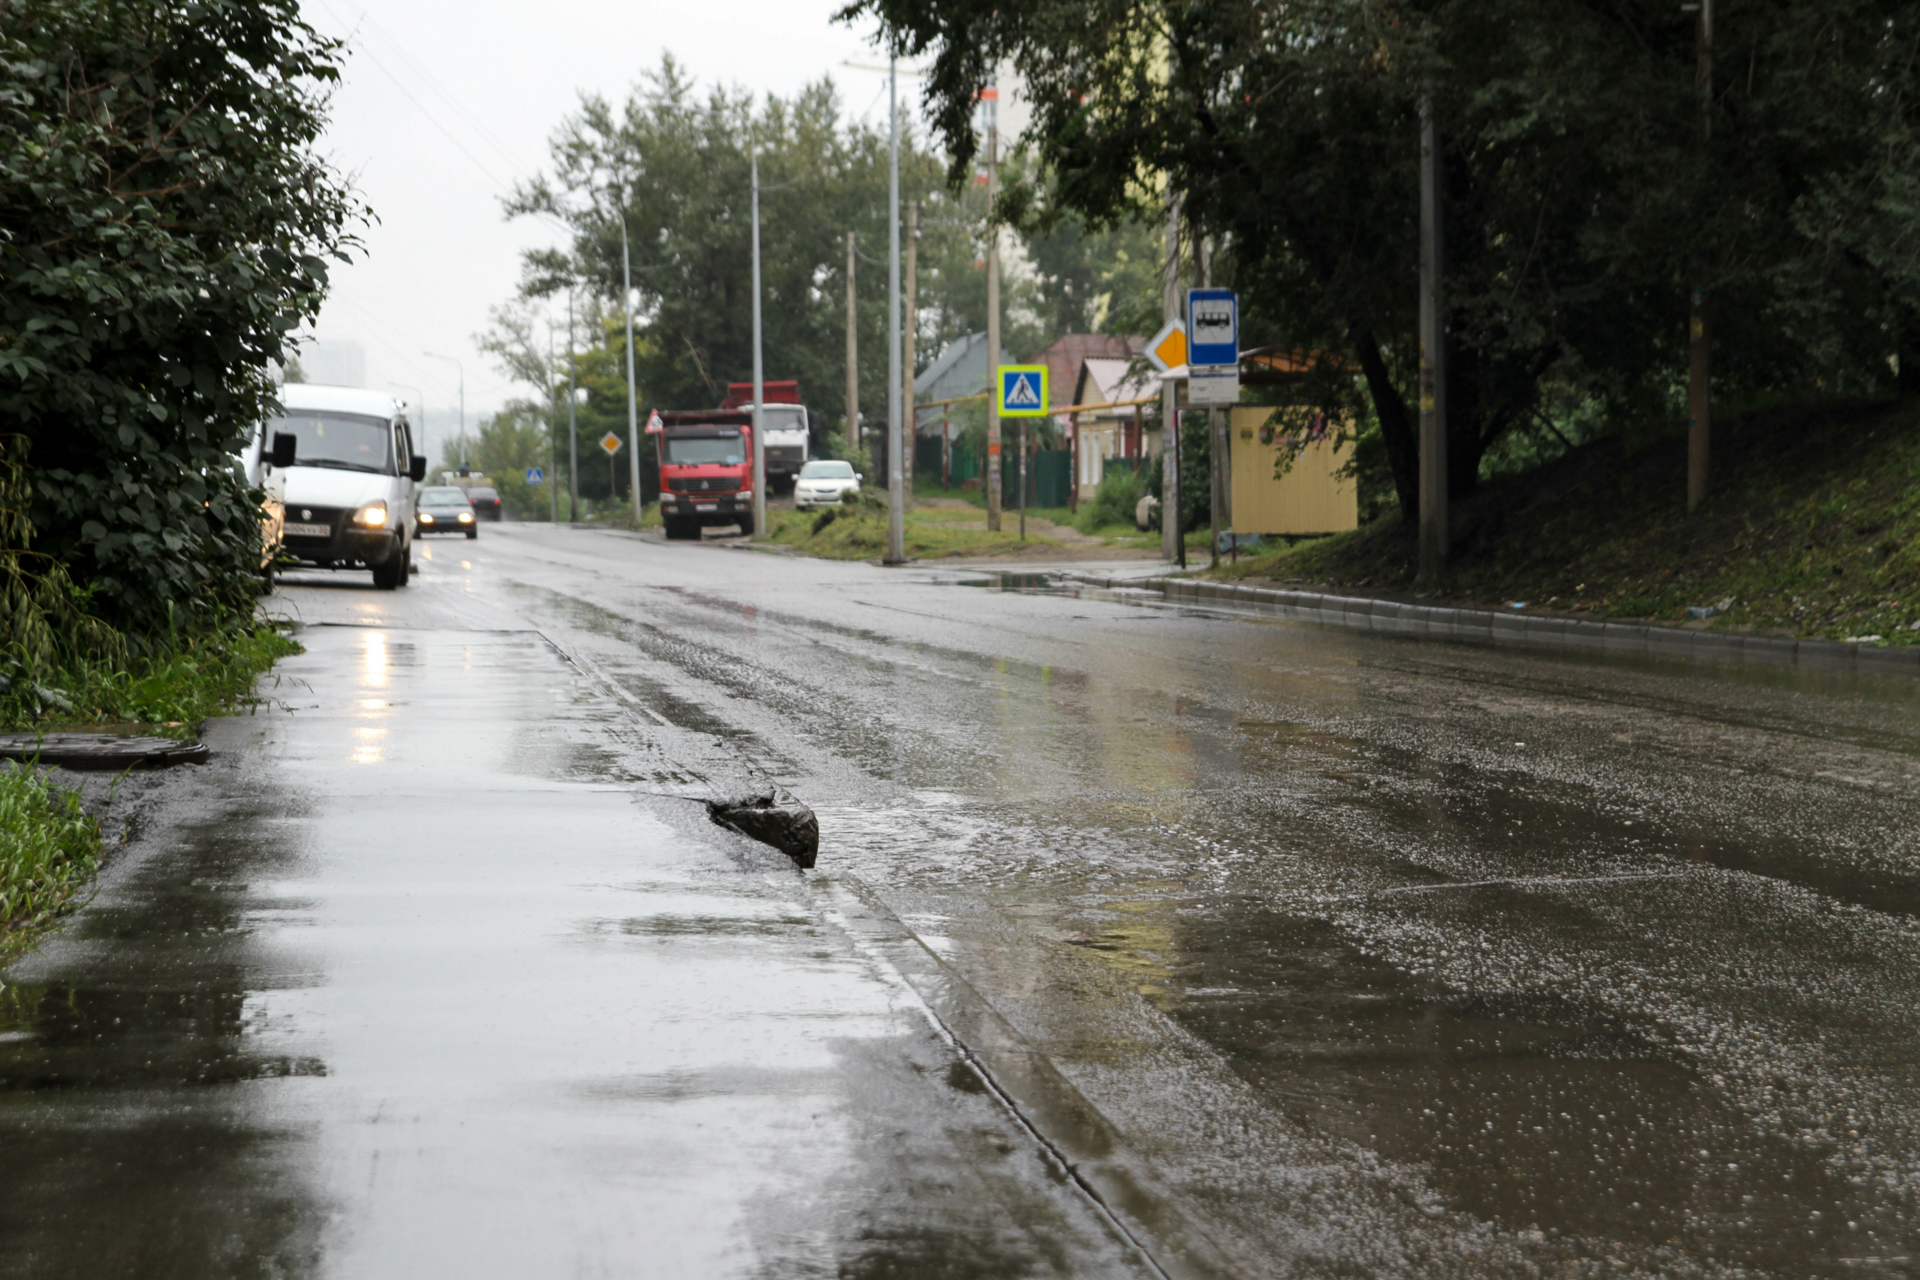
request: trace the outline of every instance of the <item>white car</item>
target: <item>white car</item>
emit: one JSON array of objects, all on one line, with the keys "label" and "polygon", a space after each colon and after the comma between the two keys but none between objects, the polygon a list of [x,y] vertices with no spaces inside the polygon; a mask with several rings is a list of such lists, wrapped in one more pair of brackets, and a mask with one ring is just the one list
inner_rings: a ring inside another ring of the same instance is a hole
[{"label": "white car", "polygon": [[844,461],[814,460],[806,463],[799,471],[794,490],[796,508],[803,510],[840,505],[844,493],[860,491],[862,476],[853,469],[852,464]]}]

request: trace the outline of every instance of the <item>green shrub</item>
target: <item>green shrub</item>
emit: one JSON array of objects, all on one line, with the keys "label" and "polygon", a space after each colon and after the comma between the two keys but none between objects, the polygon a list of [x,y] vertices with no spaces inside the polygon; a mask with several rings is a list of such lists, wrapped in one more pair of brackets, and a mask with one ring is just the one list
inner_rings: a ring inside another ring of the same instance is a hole
[{"label": "green shrub", "polygon": [[1145,478],[1138,469],[1116,469],[1106,471],[1091,499],[1082,501],[1072,523],[1082,533],[1092,534],[1115,525],[1133,526],[1137,504],[1145,492]]}]

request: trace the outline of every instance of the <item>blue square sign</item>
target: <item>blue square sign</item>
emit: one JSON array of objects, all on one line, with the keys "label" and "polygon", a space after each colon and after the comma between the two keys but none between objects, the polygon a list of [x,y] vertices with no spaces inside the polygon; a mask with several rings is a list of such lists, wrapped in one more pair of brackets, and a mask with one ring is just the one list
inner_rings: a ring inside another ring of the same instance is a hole
[{"label": "blue square sign", "polygon": [[1237,366],[1239,349],[1236,296],[1231,289],[1190,289],[1188,295],[1189,345],[1188,362],[1190,366]]}]

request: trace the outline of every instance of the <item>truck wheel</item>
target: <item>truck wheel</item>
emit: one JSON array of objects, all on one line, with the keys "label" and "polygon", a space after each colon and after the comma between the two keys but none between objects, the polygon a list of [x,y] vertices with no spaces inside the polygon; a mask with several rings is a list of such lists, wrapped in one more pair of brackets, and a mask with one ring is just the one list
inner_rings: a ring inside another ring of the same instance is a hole
[{"label": "truck wheel", "polygon": [[405,552],[397,547],[384,564],[372,567],[372,575],[375,587],[381,590],[394,590],[404,583]]},{"label": "truck wheel", "polygon": [[751,538],[754,533],[754,518],[751,510],[741,514],[738,523],[741,536]]}]

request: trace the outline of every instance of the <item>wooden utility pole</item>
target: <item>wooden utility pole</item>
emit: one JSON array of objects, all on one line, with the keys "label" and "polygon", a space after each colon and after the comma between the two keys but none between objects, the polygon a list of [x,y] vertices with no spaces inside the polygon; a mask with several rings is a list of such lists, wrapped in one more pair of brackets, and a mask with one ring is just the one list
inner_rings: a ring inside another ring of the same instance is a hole
[{"label": "wooden utility pole", "polygon": [[987,110],[986,181],[988,205],[986,254],[987,290],[987,364],[989,380],[986,471],[987,524],[990,531],[1000,531],[1002,502],[1001,427],[998,409],[997,369],[1000,351],[1000,279],[997,223],[994,216],[993,203],[997,194],[997,87],[991,81],[982,94]]},{"label": "wooden utility pole", "polygon": [[[1162,494],[1163,558],[1185,567],[1185,549],[1181,518],[1178,389],[1175,381],[1168,379],[1163,382],[1162,402],[1163,424],[1163,490]],[[1180,226],[1180,204],[1178,196],[1169,189],[1165,230],[1165,255],[1163,263],[1163,307],[1165,320],[1173,322],[1180,319],[1179,260]]]},{"label": "wooden utility pole", "polygon": [[849,230],[847,238],[846,279],[846,393],[847,441],[856,458],[860,456],[862,437],[859,408],[857,322],[856,291],[855,233]]},{"label": "wooden utility pole", "polygon": [[[1705,284],[1697,277],[1704,274],[1704,261],[1696,260],[1696,280],[1690,291],[1689,322],[1689,413],[1687,509],[1691,513],[1706,497],[1709,473],[1711,433],[1710,409],[1711,341]],[[1713,44],[1712,0],[1699,0],[1698,9],[1696,84],[1699,100],[1701,156],[1704,164],[1711,135]]]},{"label": "wooden utility pole", "polygon": [[903,342],[903,402],[905,409],[903,424],[903,492],[906,505],[911,506],[913,491],[913,469],[917,448],[917,411],[915,407],[915,388],[917,309],[917,273],[918,201],[910,201],[907,206],[906,225]]},{"label": "wooden utility pole", "polygon": [[1433,586],[1445,571],[1449,537],[1445,377],[1442,197],[1439,148],[1430,81],[1422,89],[1419,106],[1420,129],[1419,378],[1419,548],[1418,573],[1423,584]]}]

